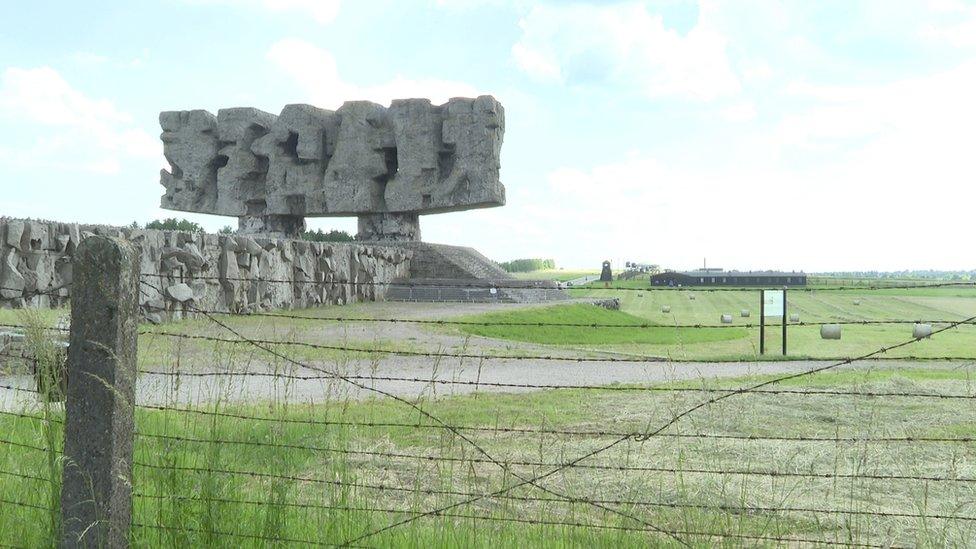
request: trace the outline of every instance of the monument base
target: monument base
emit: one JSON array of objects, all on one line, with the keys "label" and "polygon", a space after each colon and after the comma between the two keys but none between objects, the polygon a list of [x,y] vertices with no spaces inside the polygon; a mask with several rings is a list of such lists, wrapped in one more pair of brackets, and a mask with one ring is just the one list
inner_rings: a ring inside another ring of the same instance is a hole
[{"label": "monument base", "polygon": [[539,303],[563,300],[569,297],[556,281],[522,280],[516,279],[474,248],[422,242],[399,242],[394,245],[411,253],[409,278],[399,279],[390,285],[385,299],[392,301]]},{"label": "monument base", "polygon": [[275,239],[299,239],[306,228],[304,216],[286,215],[247,215],[238,218],[238,230],[236,234],[257,236]]},{"label": "monument base", "polygon": [[377,213],[375,214],[366,214],[358,216],[358,231],[356,239],[363,241],[385,242],[421,241],[421,236],[418,213]]}]

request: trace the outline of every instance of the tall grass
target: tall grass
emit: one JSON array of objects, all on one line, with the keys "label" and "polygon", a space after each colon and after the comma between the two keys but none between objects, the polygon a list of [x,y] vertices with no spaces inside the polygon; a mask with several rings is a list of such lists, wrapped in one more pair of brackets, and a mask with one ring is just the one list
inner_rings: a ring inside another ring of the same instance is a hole
[{"label": "tall grass", "polygon": [[[279,378],[259,396],[231,376],[188,399],[179,377],[163,387],[140,386],[143,401],[150,390],[166,410],[138,407],[136,421],[132,544],[139,547],[254,547],[341,543],[399,520],[517,483],[516,475],[533,476],[566,461],[607,443],[608,437],[509,433],[506,428],[638,432],[650,429],[709,395],[703,393],[558,390],[520,394],[439,395],[423,390],[415,402],[449,424],[484,428],[468,433],[501,464],[491,464],[473,448],[403,404],[384,399],[360,399],[341,382],[324,380],[301,382]],[[930,547],[967,546],[976,536],[976,521],[866,515],[874,512],[976,516],[976,482],[893,481],[828,476],[832,474],[895,474],[976,478],[976,445],[952,443],[889,444],[660,438],[644,442],[629,441],[584,463],[612,468],[571,468],[544,481],[546,486],[576,498],[597,500],[667,530],[694,547],[777,545],[771,538],[785,537],[826,541]],[[365,540],[367,546],[442,547],[613,547],[680,546],[672,537],[640,530],[643,524],[578,501],[564,502],[527,486],[406,524]],[[891,436],[976,436],[976,409],[966,400],[768,395],[731,398],[688,417],[674,432],[752,435]],[[54,512],[8,504],[0,506],[0,545],[56,546],[63,408],[40,397],[13,412],[42,419],[0,414],[0,438],[50,449],[43,451],[0,443],[0,470],[46,479],[36,480],[0,474],[0,492],[4,499],[52,508]],[[908,390],[971,394],[971,369],[934,366],[926,369],[831,372],[793,381],[791,387],[842,387],[867,391]],[[215,346],[212,358],[214,370],[306,373],[283,361],[243,351],[240,346]],[[61,364],[56,349],[38,328],[27,339],[39,363]],[[744,470],[827,474],[821,478],[731,473]],[[326,367],[352,373],[359,363],[334,358]],[[749,380],[699,381],[702,389],[735,386]],[[181,349],[174,347],[163,368],[181,370]],[[374,423],[404,423],[404,427],[378,426]],[[762,511],[768,508],[792,508],[796,511]],[[820,514],[803,509],[835,510]]]}]

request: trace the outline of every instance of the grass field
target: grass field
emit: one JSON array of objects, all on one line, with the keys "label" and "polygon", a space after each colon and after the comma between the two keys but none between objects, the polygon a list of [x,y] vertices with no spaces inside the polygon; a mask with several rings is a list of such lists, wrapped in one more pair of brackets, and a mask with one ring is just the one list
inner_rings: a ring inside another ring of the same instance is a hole
[{"label": "grass field", "polygon": [[[565,323],[653,323],[663,327],[643,328],[650,333],[642,338],[633,334],[643,329],[614,329],[528,328],[519,326],[465,327],[467,333],[505,339],[557,345],[572,345],[576,339],[580,343],[621,352],[687,359],[759,359],[759,328],[742,326],[759,323],[759,290],[735,292],[679,291],[623,291],[589,288],[569,291],[575,297],[617,297],[621,303],[620,313],[628,315],[625,322],[615,321],[615,313],[582,307],[523,310],[502,314],[489,314],[467,319],[475,321],[535,322],[558,318]],[[976,288],[940,288],[788,292],[788,313],[799,314],[801,322],[813,323],[864,320],[957,321],[976,315]],[[821,340],[818,326],[792,326],[788,328],[789,357],[831,358],[855,356],[911,339],[912,323],[889,325],[844,325],[842,340]],[[891,351],[890,356],[938,357],[943,356],[976,358],[976,327],[966,324],[908,348]],[[781,324],[779,319],[767,319],[766,359],[781,358]],[[706,329],[663,328],[669,325],[720,325],[722,314],[732,314],[734,324],[742,328]],[[728,330],[725,336],[711,335],[716,330]],[[750,312],[748,319],[740,316],[742,309]],[[670,312],[662,313],[662,306],[670,306]]]},{"label": "grass field", "polygon": [[[500,463],[493,463],[469,443],[403,403],[387,399],[355,400],[343,382],[323,380],[319,396],[289,400],[290,382],[280,377],[265,397],[229,405],[232,388],[219,386],[194,406],[163,394],[163,409],[137,407],[132,545],[139,547],[176,546],[247,547],[341,543],[394,522],[516,484],[621,439],[617,445],[543,481],[546,488],[639,517],[640,521],[524,486],[412,522],[363,541],[364,545],[384,547],[679,547],[679,542],[646,526],[667,530],[692,547],[778,546],[777,538],[922,547],[964,547],[976,536],[976,443],[918,439],[976,437],[976,410],[971,399],[778,394],[740,395],[704,407],[643,443],[625,435],[653,431],[676,415],[714,397],[709,390],[735,388],[771,379],[767,376],[662,383],[653,391],[616,385],[605,389],[565,389],[516,394],[480,393],[460,397],[421,385],[411,401],[448,424],[466,427],[462,432]],[[585,291],[593,295],[617,295],[622,312],[580,304],[508,309],[462,320],[628,324],[661,323],[653,328],[466,327],[483,336],[619,351],[690,356],[748,356],[755,331],[747,328],[674,329],[672,323],[716,324],[722,311],[732,313],[737,324],[750,322],[737,314],[758,296],[754,293],[660,292]],[[32,404],[0,416],[0,545],[54,546],[60,477],[63,412],[58,405]],[[793,293],[789,305],[805,320],[970,314],[974,302],[969,290]],[[779,384],[783,389],[976,395],[973,364],[898,367],[862,363],[857,367],[796,378]],[[254,359],[283,374],[308,372],[253,348],[145,336],[140,337],[140,365],[180,371],[209,367],[245,370]],[[246,334],[266,338],[411,348],[430,348],[429,341],[370,338],[368,324],[340,328],[332,321],[255,317],[221,317]],[[877,348],[878,339],[905,339],[907,326],[846,328],[841,342],[822,342],[794,327],[795,345],[830,354]],[[913,344],[906,354],[972,353],[973,333],[967,328]],[[331,364],[335,370],[359,354],[280,345],[275,350],[295,360]],[[0,312],[0,323],[34,322],[52,326],[65,311]],[[368,318],[378,312],[374,304],[298,312],[310,315]],[[153,328],[193,335],[219,334],[204,318]],[[438,327],[427,332],[431,337],[452,328]]]},{"label": "grass field", "polygon": [[[698,343],[733,340],[745,337],[747,333],[745,328],[737,329],[677,329],[664,326],[650,328],[638,326],[646,325],[649,320],[625,312],[608,310],[604,308],[586,304],[569,304],[514,311],[491,313],[463,318],[460,320],[490,323],[499,323],[500,325],[474,325],[462,327],[465,332],[474,335],[535,343],[569,345],[605,345],[630,344],[675,345],[682,343]],[[503,323],[556,323],[588,325],[595,324],[632,325],[639,327],[632,328],[594,329],[586,327],[548,326],[507,326]]]},{"label": "grass field", "polygon": [[[473,428],[464,432],[503,464],[496,466],[463,441],[402,404],[388,400],[349,401],[340,388],[323,381],[326,399],[300,404],[269,400],[245,406],[208,405],[182,411],[136,410],[133,546],[265,546],[265,538],[279,539],[279,544],[340,543],[415,513],[458,502],[464,495],[489,493],[516,482],[515,475],[535,475],[614,440],[614,433],[643,432],[663,423],[675,413],[709,397],[709,393],[648,391],[558,390],[516,395],[479,395],[417,400],[426,410],[450,424]],[[715,433],[743,436],[827,437],[827,442],[657,437],[645,442],[627,441],[568,470],[546,480],[545,485],[568,495],[599,500],[671,532],[693,547],[775,545],[751,537],[800,539],[929,547],[965,546],[976,537],[976,521],[921,518],[915,515],[976,516],[976,482],[952,480],[976,477],[976,444],[928,442],[876,443],[836,440],[848,437],[971,437],[976,430],[976,410],[969,401],[781,395],[752,395],[732,398],[704,409],[668,431],[675,434]],[[669,537],[640,530],[646,526],[582,503],[566,503],[528,486],[449,510],[445,516],[427,517],[366,540],[366,545],[388,547],[679,546]],[[62,413],[56,408],[24,410],[51,419],[50,423],[0,414],[0,439],[23,445],[0,444],[0,490],[3,499],[36,506],[0,505],[0,544],[52,546],[58,517],[42,508],[56,506],[61,465],[57,454],[29,447],[60,447]],[[973,394],[972,368],[935,368],[830,372],[790,381],[789,388],[846,388],[858,391],[913,391]],[[607,435],[530,434],[505,432],[507,428],[611,432]],[[944,481],[891,480],[843,477],[849,474],[947,477]],[[741,386],[758,378],[680,384],[703,389]],[[413,427],[336,425],[342,423],[404,423]]]}]

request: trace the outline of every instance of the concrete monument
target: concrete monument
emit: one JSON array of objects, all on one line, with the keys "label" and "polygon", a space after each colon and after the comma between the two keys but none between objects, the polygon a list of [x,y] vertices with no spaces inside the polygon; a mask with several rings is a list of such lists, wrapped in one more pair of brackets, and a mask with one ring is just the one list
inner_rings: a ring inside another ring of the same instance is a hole
[{"label": "concrete monument", "polygon": [[504,108],[492,96],[455,98],[438,107],[426,99],[396,99],[388,108],[368,101],[348,101],[335,112],[306,105],[286,105],[278,116],[251,108],[220,109],[216,116],[203,110],[161,112],[163,150],[171,169],[161,171],[161,184],[166,188],[160,205],[167,209],[239,217],[239,232],[287,238],[297,237],[305,227],[304,217],[359,216],[359,241],[420,241],[419,215],[505,205],[505,189],[499,180],[500,152],[504,131]]}]

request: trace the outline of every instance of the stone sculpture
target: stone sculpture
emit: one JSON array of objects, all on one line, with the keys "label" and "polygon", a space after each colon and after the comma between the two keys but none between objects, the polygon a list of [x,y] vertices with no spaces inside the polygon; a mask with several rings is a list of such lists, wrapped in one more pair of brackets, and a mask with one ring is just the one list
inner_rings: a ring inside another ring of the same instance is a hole
[{"label": "stone sculpture", "polygon": [[391,282],[408,276],[412,252],[386,246],[351,243],[326,243],[256,237],[249,235],[217,235],[0,218],[0,307],[58,307],[69,303],[73,276],[72,261],[75,249],[82,240],[96,234],[128,239],[140,250],[141,264],[140,303],[144,317],[153,322],[179,317],[197,308],[235,312],[295,308],[383,299]]},{"label": "stone sculpture", "polygon": [[394,100],[389,108],[366,101],[347,102],[334,112],[307,105],[287,105],[278,116],[251,108],[221,109],[216,116],[202,110],[161,112],[163,150],[171,169],[161,171],[161,184],[166,188],[160,205],[167,209],[238,217],[240,232],[295,238],[304,228],[304,217],[359,216],[359,240],[390,241],[420,241],[419,215],[505,205],[505,189],[499,180],[500,154],[504,131],[504,108],[492,96],[455,98],[438,107],[426,99]]}]

